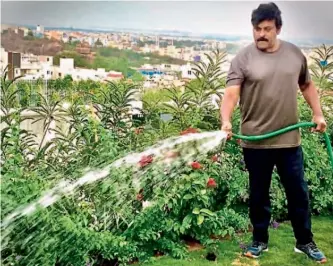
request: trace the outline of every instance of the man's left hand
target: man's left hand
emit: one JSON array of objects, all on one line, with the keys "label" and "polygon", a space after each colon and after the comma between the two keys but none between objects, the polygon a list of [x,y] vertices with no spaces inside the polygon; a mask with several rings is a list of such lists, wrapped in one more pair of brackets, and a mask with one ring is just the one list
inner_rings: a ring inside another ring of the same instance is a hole
[{"label": "man's left hand", "polygon": [[313,118],[313,122],[317,125],[317,127],[312,129],[312,132],[318,132],[322,133],[326,131],[327,126],[324,116],[322,115],[316,116],[316,114]]}]

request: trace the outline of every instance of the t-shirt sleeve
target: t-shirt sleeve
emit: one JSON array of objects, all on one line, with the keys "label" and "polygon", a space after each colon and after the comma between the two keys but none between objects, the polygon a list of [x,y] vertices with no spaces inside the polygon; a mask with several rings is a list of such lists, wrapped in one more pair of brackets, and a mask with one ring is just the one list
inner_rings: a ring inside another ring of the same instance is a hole
[{"label": "t-shirt sleeve", "polygon": [[241,85],[244,79],[243,64],[240,55],[237,55],[232,59],[228,73],[227,72],[226,85],[227,87],[237,85]]},{"label": "t-shirt sleeve", "polygon": [[298,82],[299,86],[302,86],[310,82],[311,80],[311,76],[309,71],[308,64],[306,57],[303,54],[302,60],[302,64],[300,73]]}]

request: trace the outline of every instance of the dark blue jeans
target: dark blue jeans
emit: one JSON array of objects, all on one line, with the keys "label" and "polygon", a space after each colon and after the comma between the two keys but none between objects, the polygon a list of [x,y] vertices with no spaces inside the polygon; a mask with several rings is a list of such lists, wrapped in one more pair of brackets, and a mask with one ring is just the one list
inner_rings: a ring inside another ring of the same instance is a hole
[{"label": "dark blue jeans", "polygon": [[300,147],[275,149],[255,149],[243,148],[245,164],[249,172],[250,194],[249,208],[250,218],[253,228],[253,240],[267,243],[269,238],[268,233],[268,229],[271,217],[271,209],[269,193],[273,169],[275,165],[285,190],[288,203],[288,212],[292,225],[295,237],[298,243],[302,244],[306,244],[312,241],[313,235],[311,231],[311,219],[309,205],[309,200],[308,187],[304,177],[303,154],[301,146]]}]

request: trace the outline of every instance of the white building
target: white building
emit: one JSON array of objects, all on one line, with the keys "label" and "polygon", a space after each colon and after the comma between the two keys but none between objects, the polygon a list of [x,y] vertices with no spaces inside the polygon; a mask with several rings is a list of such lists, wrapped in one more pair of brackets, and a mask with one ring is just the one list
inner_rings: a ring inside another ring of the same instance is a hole
[{"label": "white building", "polygon": [[103,81],[107,79],[118,79],[122,77],[122,73],[113,71],[107,72],[106,72],[104,68],[93,69],[77,68],[74,67],[74,59],[72,58],[61,58],[60,61],[60,65],[58,66],[54,66],[53,69],[53,79],[59,78],[63,78],[67,75],[70,75],[72,77],[73,81],[86,80]]},{"label": "white building", "polygon": [[47,79],[51,79],[52,77],[53,65],[53,57],[51,56],[39,56],[31,54],[21,54],[20,68],[15,68],[15,77],[23,75],[23,79],[29,80],[40,79],[38,78]]},{"label": "white building", "polygon": [[145,45],[142,49],[143,54],[144,53],[148,53],[152,52],[151,48],[146,44]]},{"label": "white building", "polygon": [[[60,58],[60,62],[59,66],[53,66],[53,56],[41,56],[30,54],[24,54],[16,53],[16,67],[12,70],[11,75],[12,78],[17,77],[21,75],[23,80],[35,80],[40,79],[47,80],[52,79],[63,78],[68,75],[71,76],[74,81],[85,80],[103,81],[108,80],[119,80],[123,78],[123,73],[114,71],[106,72],[104,68],[92,69],[79,68],[75,68],[73,58]],[[0,69],[2,73],[8,64],[9,53],[5,51],[5,49],[1,47],[1,60]]]},{"label": "white building", "polygon": [[40,25],[37,25],[36,29],[36,33],[39,34],[44,34],[44,26]]},{"label": "white building", "polygon": [[181,67],[180,65],[170,64],[163,64],[159,65],[159,68],[163,71],[181,71]]},{"label": "white building", "polygon": [[67,33],[63,33],[62,37],[62,41],[65,43],[69,42],[69,35]]},{"label": "white building", "polygon": [[1,53],[0,56],[0,67],[1,75],[8,64],[8,54],[3,47],[1,47],[0,52]]},{"label": "white building", "polygon": [[196,77],[193,72],[192,67],[193,66],[189,63],[185,65],[182,65],[181,68],[181,74],[183,79],[195,79]]}]

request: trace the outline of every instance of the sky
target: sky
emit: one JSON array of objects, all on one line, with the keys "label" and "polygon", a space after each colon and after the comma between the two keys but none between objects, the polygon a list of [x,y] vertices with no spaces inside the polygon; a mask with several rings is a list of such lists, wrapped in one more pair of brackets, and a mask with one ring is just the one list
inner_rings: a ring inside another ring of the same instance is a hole
[{"label": "sky", "polygon": [[[111,1],[105,2],[97,1],[1,1],[1,23],[32,25],[40,24],[45,26],[85,28],[119,28],[181,30],[197,33],[244,35],[252,36],[252,26],[250,21],[251,13],[261,2],[249,1],[242,2],[238,1],[215,1],[209,2],[205,1]],[[280,37],[307,38],[318,38],[333,39],[333,17],[332,13],[333,7],[333,1],[318,2],[314,1],[275,1],[282,12],[283,26]]]}]

